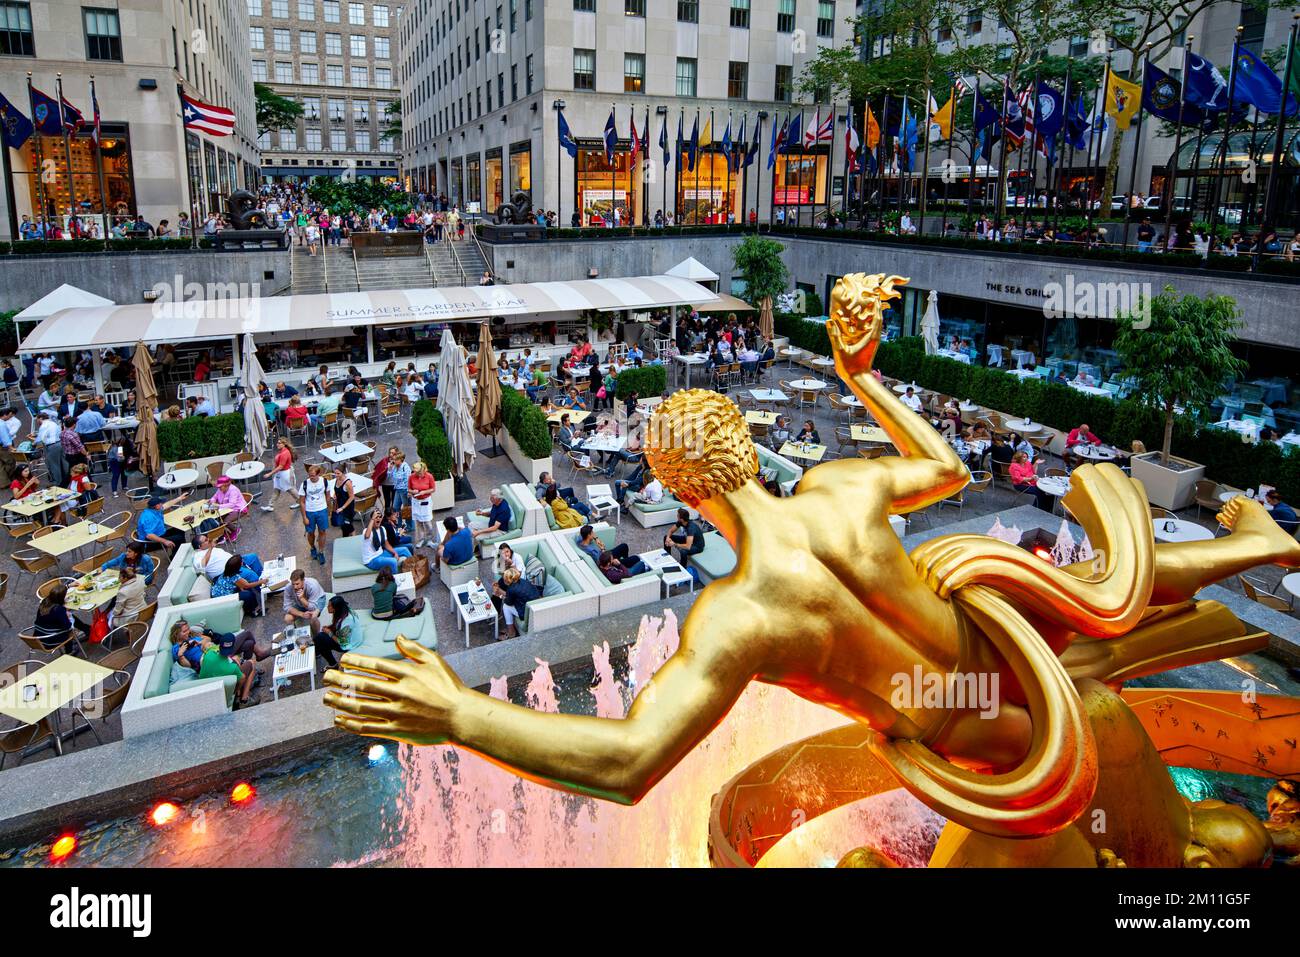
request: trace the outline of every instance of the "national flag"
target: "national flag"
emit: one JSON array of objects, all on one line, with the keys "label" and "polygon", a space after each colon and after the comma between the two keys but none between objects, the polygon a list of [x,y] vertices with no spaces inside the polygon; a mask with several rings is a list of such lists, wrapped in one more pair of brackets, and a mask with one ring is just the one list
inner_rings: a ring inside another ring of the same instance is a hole
[{"label": "national flag", "polygon": [[777,153],[783,150],[786,143],[786,139],[789,125],[788,113],[780,128],[773,137],[770,148],[766,167],[770,170],[774,168]]},{"label": "national flag", "polygon": [[835,120],[833,110],[823,122],[820,117],[820,107],[818,107],[814,125],[805,132],[804,141],[805,148],[809,148],[816,144],[833,140]]},{"label": "national flag", "polygon": [[1003,115],[1002,122],[1003,130],[1008,143],[1012,149],[1019,148],[1024,141],[1026,130],[1024,114],[1017,96],[1013,95],[1009,83],[1004,81]]},{"label": "national flag", "polygon": [[995,123],[1000,119],[1000,114],[983,95],[977,88],[975,92],[975,108],[973,120],[973,127],[976,133]]},{"label": "national flag", "polygon": [[560,147],[566,151],[572,158],[576,159],[578,154],[578,146],[572,134],[569,126],[562,110],[558,112],[558,135]]},{"label": "national flag", "polygon": [[1116,120],[1116,127],[1121,130],[1128,129],[1141,107],[1142,89],[1140,85],[1118,77],[1111,73],[1106,89],[1105,113]]},{"label": "national flag", "polygon": [[1300,100],[1300,56],[1291,55],[1290,77],[1285,78],[1291,96]]},{"label": "national flag", "polygon": [[85,122],[83,114],[68,101],[66,97],[60,96],[60,102],[62,113],[62,120],[65,127],[70,127],[69,133],[74,134],[84,126]]},{"label": "national flag", "polygon": [[93,118],[92,139],[98,149],[100,145],[101,133],[101,116],[96,94],[93,77],[90,82],[90,94],[92,105]]},{"label": "national flag", "polygon": [[[1107,121],[1107,112],[1100,96],[1094,102],[1087,120],[1087,147],[1090,153],[1095,147],[1098,151],[1099,155],[1105,153],[1110,132],[1114,125]],[[1096,146],[1098,139],[1100,139],[1100,145]]]},{"label": "national flag", "polygon": [[1200,107],[1206,111],[1221,111],[1227,108],[1227,98],[1228,84],[1220,70],[1210,61],[1196,54],[1188,53],[1185,94],[1187,103]]},{"label": "national flag", "polygon": [[633,108],[630,117],[630,140],[631,162],[635,164],[642,148],[642,143],[635,125],[635,112]]},{"label": "national flag", "polygon": [[951,138],[954,123],[956,103],[959,97],[953,94],[947,102],[944,107],[933,112],[930,117],[931,130],[937,130],[939,139],[947,140]]},{"label": "national flag", "polygon": [[235,113],[226,108],[206,103],[182,92],[181,96],[182,100],[183,122],[185,128],[207,133],[214,136],[226,136],[233,132],[235,124]]},{"label": "national flag", "polygon": [[665,170],[669,167],[671,158],[669,148],[667,130],[667,114],[665,113],[661,126],[658,144],[661,151],[663,164]]},{"label": "national flag", "polygon": [[46,135],[62,135],[63,129],[61,119],[61,112],[58,102],[54,99],[31,85],[29,80],[29,95],[31,103],[32,122],[35,129]]},{"label": "national flag", "polygon": [[727,160],[728,166],[730,169],[732,162],[731,116],[729,112],[727,123],[722,141],[723,152]]},{"label": "national flag", "polygon": [[742,118],[742,126],[736,141],[732,144],[730,155],[732,159],[731,167],[734,173],[744,167],[747,154],[747,113]]},{"label": "national flag", "polygon": [[915,153],[918,129],[916,119],[909,108],[907,98],[904,97],[900,116],[899,137],[896,143],[896,152],[900,166],[905,172],[911,172],[915,164]]},{"label": "national flag", "polygon": [[2,132],[4,145],[12,149],[20,149],[32,135],[34,128],[32,122],[0,93],[0,132]]},{"label": "national flag", "polygon": [[937,102],[932,94],[927,94],[927,136],[928,142],[933,143],[937,142],[944,138],[942,126],[935,121],[935,116],[938,112],[938,107]]},{"label": "national flag", "polygon": [[1064,127],[1066,134],[1066,141],[1073,149],[1082,150],[1087,148],[1087,140],[1090,124],[1082,91],[1080,92],[1067,111]]},{"label": "national flag", "polygon": [[969,83],[962,77],[956,74],[951,75],[952,84],[955,89],[957,97],[962,97],[974,88],[973,83]]},{"label": "national flag", "polygon": [[616,127],[616,121],[614,108],[611,108],[603,134],[603,141],[605,156],[607,164],[612,166],[614,161],[614,155],[618,139]]},{"label": "national flag", "polygon": [[[1282,110],[1282,81],[1271,69],[1247,49],[1238,48],[1235,64],[1234,102],[1249,104],[1265,114],[1275,115]],[[1285,111],[1289,117],[1297,112],[1296,98],[1288,94],[1286,98]]]},{"label": "national flag", "polygon": [[712,116],[706,121],[703,129],[699,136],[698,145],[698,149],[703,150],[709,148],[713,145],[711,125],[712,121]]},{"label": "national flag", "polygon": [[1181,122],[1194,126],[1200,125],[1204,118],[1204,112],[1198,107],[1190,103],[1182,102],[1182,87],[1179,81],[1147,60],[1145,64],[1142,98],[1142,108],[1153,115],[1165,120],[1176,123],[1180,122],[1180,107],[1181,109]]},{"label": "national flag", "polygon": [[762,131],[762,121],[756,118],[756,124],[753,137],[743,163],[743,168],[749,168],[753,163],[759,151]]},{"label": "national flag", "polygon": [[790,153],[794,148],[802,143],[802,113],[801,111],[793,116],[786,131],[786,135],[784,145],[784,152]]},{"label": "national flag", "polygon": [[1033,119],[1035,130],[1040,136],[1050,140],[1060,132],[1064,123],[1063,95],[1049,85],[1040,81],[1037,85],[1036,94],[1033,105]]},{"label": "national flag", "polygon": [[685,142],[683,132],[683,115],[684,111],[679,111],[679,122],[676,135],[676,147],[677,161],[680,168],[680,157],[685,148]]},{"label": "national flag", "polygon": [[879,144],[881,137],[881,132],[879,124],[871,108],[869,102],[865,108],[865,121],[864,125],[865,139],[865,144],[868,150],[874,151]]},{"label": "national flag", "polygon": [[687,144],[687,158],[688,162],[687,167],[688,171],[694,171],[696,163],[697,154],[699,147],[699,116],[697,112],[692,131],[691,136]]}]

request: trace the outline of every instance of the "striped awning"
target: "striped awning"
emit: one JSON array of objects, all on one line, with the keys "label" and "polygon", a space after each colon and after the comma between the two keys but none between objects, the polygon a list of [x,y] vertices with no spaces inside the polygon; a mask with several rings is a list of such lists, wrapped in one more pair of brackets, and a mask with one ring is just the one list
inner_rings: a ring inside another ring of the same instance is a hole
[{"label": "striped awning", "polygon": [[549,318],[590,309],[605,311],[634,310],[713,303],[719,296],[694,282],[669,276],[614,278],[539,283],[250,298],[213,298],[179,302],[168,287],[154,303],[64,309],[46,318],[24,338],[18,353],[58,352],[85,348],[220,339],[248,333],[280,333],[333,335],[356,328],[477,320],[494,317]]}]

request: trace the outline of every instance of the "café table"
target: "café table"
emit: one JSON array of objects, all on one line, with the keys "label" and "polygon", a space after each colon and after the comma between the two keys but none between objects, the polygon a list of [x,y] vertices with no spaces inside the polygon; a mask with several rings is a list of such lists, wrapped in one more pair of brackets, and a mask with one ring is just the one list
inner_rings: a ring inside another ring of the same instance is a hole
[{"label": "caf\u00e9 table", "polygon": [[200,525],[207,519],[222,519],[233,510],[228,506],[218,506],[214,509],[205,498],[164,512],[164,522],[169,527],[188,532]]},{"label": "caf\u00e9 table", "polygon": [[1014,376],[1021,379],[1035,378],[1039,376],[1035,370],[1021,367],[1016,367],[1018,368],[1006,370],[1007,374]]},{"label": "caf\u00e9 table", "polygon": [[1036,423],[1029,419],[1009,419],[1003,421],[1004,427],[1014,432],[1022,434],[1036,434],[1042,432],[1045,427],[1040,423]]},{"label": "caf\u00e9 table", "polygon": [[834,367],[835,363],[834,359],[827,357],[818,357],[813,359],[812,359],[810,364],[822,368],[830,368]]},{"label": "caf\u00e9 table", "polygon": [[[118,569],[100,569],[84,576],[68,589],[66,595],[66,607],[72,611],[86,611],[102,607],[118,595],[121,585]],[[89,588],[81,587],[83,583],[88,584]]]},{"label": "caf\u00e9 table", "polygon": [[1118,450],[1111,447],[1082,444],[1071,447],[1070,451],[1076,456],[1084,460],[1101,462],[1113,460],[1119,456]]},{"label": "caf\u00e9 table", "polygon": [[494,641],[499,637],[499,617],[488,592],[480,580],[477,579],[449,588],[450,607],[457,610],[459,619],[464,628],[466,649],[470,648],[470,626],[477,623],[491,621],[494,627]]},{"label": "caf\u00e9 table", "polygon": [[783,402],[788,401],[788,396],[783,391],[774,389],[750,389],[750,395],[758,402]]},{"label": "caf\u00e9 table", "polygon": [[272,688],[273,700],[277,701],[280,688],[294,677],[305,675],[309,677],[311,691],[315,691],[315,673],[316,669],[315,648],[309,636],[305,645],[294,643],[289,650],[276,655],[273,668]]},{"label": "caf\u00e9 table", "polygon": [[1070,387],[1076,390],[1090,395],[1102,397],[1110,397],[1112,394],[1105,389],[1074,381],[1068,383]]},{"label": "caf\u00e9 table", "polygon": [[774,412],[752,410],[745,413],[745,419],[747,423],[761,425],[770,425],[774,424],[779,416]]},{"label": "caf\u00e9 table", "polygon": [[851,425],[850,430],[850,437],[855,441],[882,444],[888,444],[892,442],[887,432],[882,427],[871,425]]},{"label": "caf\u00e9 table", "polygon": [[1300,597],[1300,573],[1289,573],[1281,579],[1281,587],[1289,593],[1292,597],[1292,604],[1296,597]]},{"label": "caf\u00e9 table", "polygon": [[[1224,491],[1219,493],[1219,499],[1226,504],[1233,499],[1239,497],[1252,498],[1244,492],[1237,490]],[[1272,506],[1265,501],[1261,501],[1255,497],[1252,501],[1258,501],[1267,511],[1272,511]]]},{"label": "caf\u00e9 table", "polygon": [[256,460],[234,463],[226,469],[224,474],[234,481],[246,481],[256,478],[264,472],[266,467],[264,463]]},{"label": "caf\u00e9 table", "polygon": [[925,390],[920,386],[914,382],[912,383],[899,383],[893,387],[893,391],[901,395],[906,393],[909,388],[912,389],[915,394],[919,394]]},{"label": "caf\u00e9 table", "polygon": [[791,386],[802,391],[819,391],[827,388],[827,384],[823,381],[812,379],[801,379],[791,381]]},{"label": "caf\u00e9 table", "polygon": [[549,423],[559,425],[563,416],[566,414],[570,416],[570,424],[575,426],[581,424],[592,414],[588,411],[571,409],[566,409],[553,413],[547,417]]},{"label": "caf\u00e9 table", "polygon": [[969,354],[955,350],[947,349],[941,349],[936,354],[966,364],[970,364],[971,360]]},{"label": "caf\u00e9 table", "polygon": [[157,484],[161,489],[172,490],[190,487],[196,484],[200,474],[197,469],[185,468],[179,468],[165,473],[159,477]]},{"label": "caf\u00e9 table", "polygon": [[685,369],[685,388],[689,389],[691,382],[691,369],[693,366],[706,364],[708,361],[708,357],[702,354],[694,353],[689,354],[678,354],[673,357],[673,361],[682,365]]},{"label": "caf\u00e9 table", "polygon": [[297,558],[293,555],[282,555],[264,562],[261,576],[266,582],[260,590],[261,613],[265,614],[267,596],[272,593],[273,588],[277,591],[287,587],[290,577],[297,567]]},{"label": "caf\u00e9 table", "polygon": [[84,520],[30,540],[31,546],[47,554],[57,557],[98,542],[114,533],[114,528],[91,520]]},{"label": "caf\u00e9 table", "polygon": [[1247,420],[1229,419],[1214,423],[1214,427],[1222,429],[1230,430],[1242,436],[1244,441],[1249,442],[1257,441],[1259,428],[1255,422]]},{"label": "caf\u00e9 table", "polygon": [[78,496],[69,490],[58,487],[54,489],[41,490],[30,494],[24,498],[14,500],[4,504],[3,508],[16,514],[30,518],[47,511],[77,500]]},{"label": "caf\u00e9 table", "polygon": [[139,418],[132,416],[122,416],[109,418],[105,420],[104,429],[107,431],[118,431],[135,429],[139,427]]},{"label": "caf\u00e9 table", "polygon": [[1016,364],[1018,370],[1027,365],[1033,365],[1035,360],[1034,353],[1026,350],[1012,349],[1010,353],[1012,359]]},{"label": "caf\u00e9 table", "polygon": [[779,354],[787,358],[787,368],[792,367],[793,361],[798,356],[803,354],[803,350],[797,347],[785,347],[780,350]]},{"label": "caf\u00e9 table", "polygon": [[[32,725],[52,717],[55,731],[53,746],[58,754],[62,754],[62,733],[59,715],[60,710],[97,687],[115,672],[103,666],[72,655],[62,655],[22,678],[0,689],[0,714],[27,725]],[[37,689],[34,693],[25,690],[29,688]]]},{"label": "caf\u00e9 table", "polygon": [[338,443],[322,446],[319,451],[322,456],[332,462],[336,463],[353,459],[366,457],[371,455],[373,451],[370,447],[358,441],[346,443]]},{"label": "caf\u00e9 table", "polygon": [[662,548],[650,552],[642,553],[636,557],[661,578],[665,598],[672,594],[672,588],[687,584],[690,593],[693,593],[694,579],[680,564],[673,555],[665,553]]},{"label": "caf\u00e9 table", "polygon": [[[349,472],[348,476],[352,482],[354,496],[361,496],[374,487],[373,481],[369,476],[358,473]],[[326,480],[328,493],[332,495],[334,491],[335,482],[331,474]]]},{"label": "caf\u00e9 table", "polygon": [[627,436],[620,436],[604,434],[596,434],[575,446],[585,452],[612,452],[621,451],[626,447]]},{"label": "caf\u00e9 table", "polygon": [[1214,538],[1214,533],[1209,529],[1189,520],[1161,518],[1153,518],[1152,523],[1155,537],[1157,541],[1168,543],[1207,541]]},{"label": "caf\u00e9 table", "polygon": [[1038,479],[1036,484],[1038,489],[1048,495],[1058,498],[1068,493],[1071,489],[1071,485],[1068,479],[1055,476],[1043,476]]},{"label": "caf\u00e9 table", "polygon": [[809,443],[786,442],[779,451],[780,455],[787,458],[799,459],[814,463],[820,462],[826,453],[826,446]]}]

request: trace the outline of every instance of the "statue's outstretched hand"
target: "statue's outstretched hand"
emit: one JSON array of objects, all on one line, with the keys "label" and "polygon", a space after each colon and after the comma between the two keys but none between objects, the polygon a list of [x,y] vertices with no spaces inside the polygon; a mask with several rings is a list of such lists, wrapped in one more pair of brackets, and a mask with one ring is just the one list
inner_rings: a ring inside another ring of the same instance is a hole
[{"label": "statue's outstretched hand", "polygon": [[360,735],[386,738],[418,745],[431,745],[445,743],[450,735],[454,708],[464,689],[459,679],[438,654],[413,641],[400,636],[395,644],[406,661],[345,654],[339,664],[350,671],[332,670],[326,672],[324,682],[328,689],[323,702],[338,712],[335,719],[336,726]]},{"label": "statue's outstretched hand", "polygon": [[883,323],[882,315],[885,302],[898,296],[893,287],[907,282],[903,277],[877,275],[847,277],[856,281],[850,282],[843,280],[837,283],[831,294],[830,315],[827,325],[839,374],[843,376],[857,376],[870,372],[880,341]]}]

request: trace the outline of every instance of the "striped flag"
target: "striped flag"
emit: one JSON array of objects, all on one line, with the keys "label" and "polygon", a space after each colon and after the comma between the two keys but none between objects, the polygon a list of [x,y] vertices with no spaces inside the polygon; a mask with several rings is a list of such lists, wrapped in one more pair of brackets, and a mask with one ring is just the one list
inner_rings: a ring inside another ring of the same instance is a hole
[{"label": "striped flag", "polygon": [[232,134],[235,124],[235,113],[227,108],[205,103],[183,92],[181,95],[184,127],[215,136],[225,136]]},{"label": "striped flag", "polygon": [[956,95],[960,97],[971,91],[974,87],[962,77],[953,73],[952,78],[952,83],[956,91]]},{"label": "striped flag", "polygon": [[93,124],[92,139],[96,147],[100,147],[101,131],[101,115],[95,89],[94,78],[90,79],[90,93],[93,115]]},{"label": "striped flag", "polygon": [[820,118],[820,107],[818,107],[814,125],[806,130],[804,138],[805,149],[819,143],[832,141],[835,120],[833,108],[825,121]]}]

